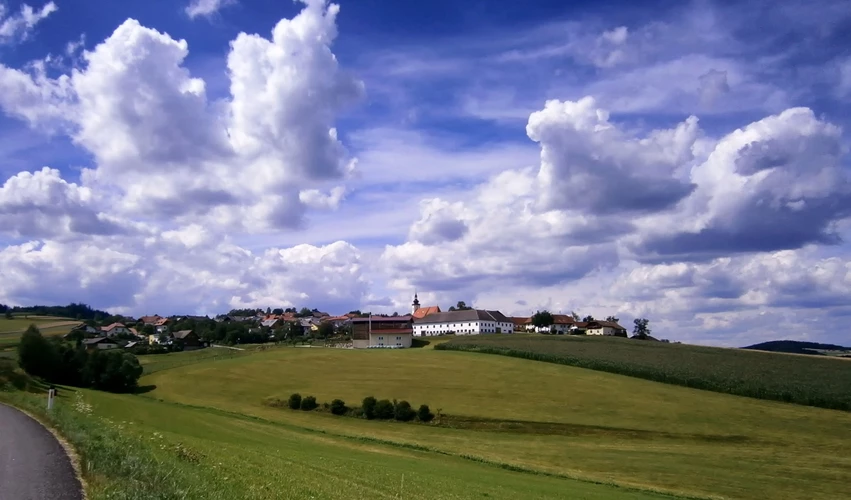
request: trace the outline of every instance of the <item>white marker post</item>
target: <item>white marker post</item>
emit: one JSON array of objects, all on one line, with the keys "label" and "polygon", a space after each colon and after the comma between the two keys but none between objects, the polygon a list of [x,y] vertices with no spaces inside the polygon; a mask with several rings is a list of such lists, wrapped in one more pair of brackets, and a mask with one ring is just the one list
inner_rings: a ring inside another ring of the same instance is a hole
[{"label": "white marker post", "polygon": [[53,387],[51,387],[48,392],[48,400],[47,409],[50,410],[52,409],[54,401],[54,399],[56,391]]}]

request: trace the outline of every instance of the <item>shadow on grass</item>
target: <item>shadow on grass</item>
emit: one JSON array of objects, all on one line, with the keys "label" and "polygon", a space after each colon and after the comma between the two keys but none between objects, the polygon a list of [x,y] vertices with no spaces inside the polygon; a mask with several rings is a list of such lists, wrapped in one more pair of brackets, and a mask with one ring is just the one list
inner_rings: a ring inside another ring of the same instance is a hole
[{"label": "shadow on grass", "polygon": [[140,386],[132,393],[137,394],[142,394],[150,392],[154,390],[158,386],[154,385],[143,385],[145,386]]},{"label": "shadow on grass", "polygon": [[421,339],[414,338],[412,341],[411,348],[423,348],[428,346],[432,343],[430,341]]}]

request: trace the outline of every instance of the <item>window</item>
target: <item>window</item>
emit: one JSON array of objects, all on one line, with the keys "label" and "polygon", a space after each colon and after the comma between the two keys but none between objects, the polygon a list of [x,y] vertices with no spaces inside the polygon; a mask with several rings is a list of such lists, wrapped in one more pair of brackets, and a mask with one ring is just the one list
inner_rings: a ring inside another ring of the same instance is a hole
[{"label": "window", "polygon": [[383,336],[379,336],[378,339],[379,340],[383,340]]},{"label": "window", "polygon": [[397,340],[401,340],[401,336],[397,336],[396,339]]}]

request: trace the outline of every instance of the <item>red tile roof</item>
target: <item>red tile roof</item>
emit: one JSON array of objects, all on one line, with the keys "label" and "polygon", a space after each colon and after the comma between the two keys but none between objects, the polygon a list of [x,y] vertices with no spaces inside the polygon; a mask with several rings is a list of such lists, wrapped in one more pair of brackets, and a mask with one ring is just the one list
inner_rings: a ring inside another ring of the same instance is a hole
[{"label": "red tile roof", "polygon": [[102,328],[103,331],[109,331],[115,328],[126,328],[124,327],[126,326],[121,323],[116,322],[107,326]]},{"label": "red tile roof", "polygon": [[441,312],[439,306],[430,306],[426,307],[422,307],[418,309],[412,314],[413,318],[417,319],[421,319],[428,315]]}]

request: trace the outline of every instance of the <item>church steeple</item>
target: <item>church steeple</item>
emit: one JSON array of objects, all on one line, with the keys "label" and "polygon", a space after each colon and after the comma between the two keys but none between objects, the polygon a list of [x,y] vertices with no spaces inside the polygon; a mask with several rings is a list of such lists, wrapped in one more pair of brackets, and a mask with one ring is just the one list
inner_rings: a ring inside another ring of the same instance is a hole
[{"label": "church steeple", "polygon": [[416,291],[415,292],[414,299],[412,305],[412,314],[416,312],[420,307],[420,305]]}]

